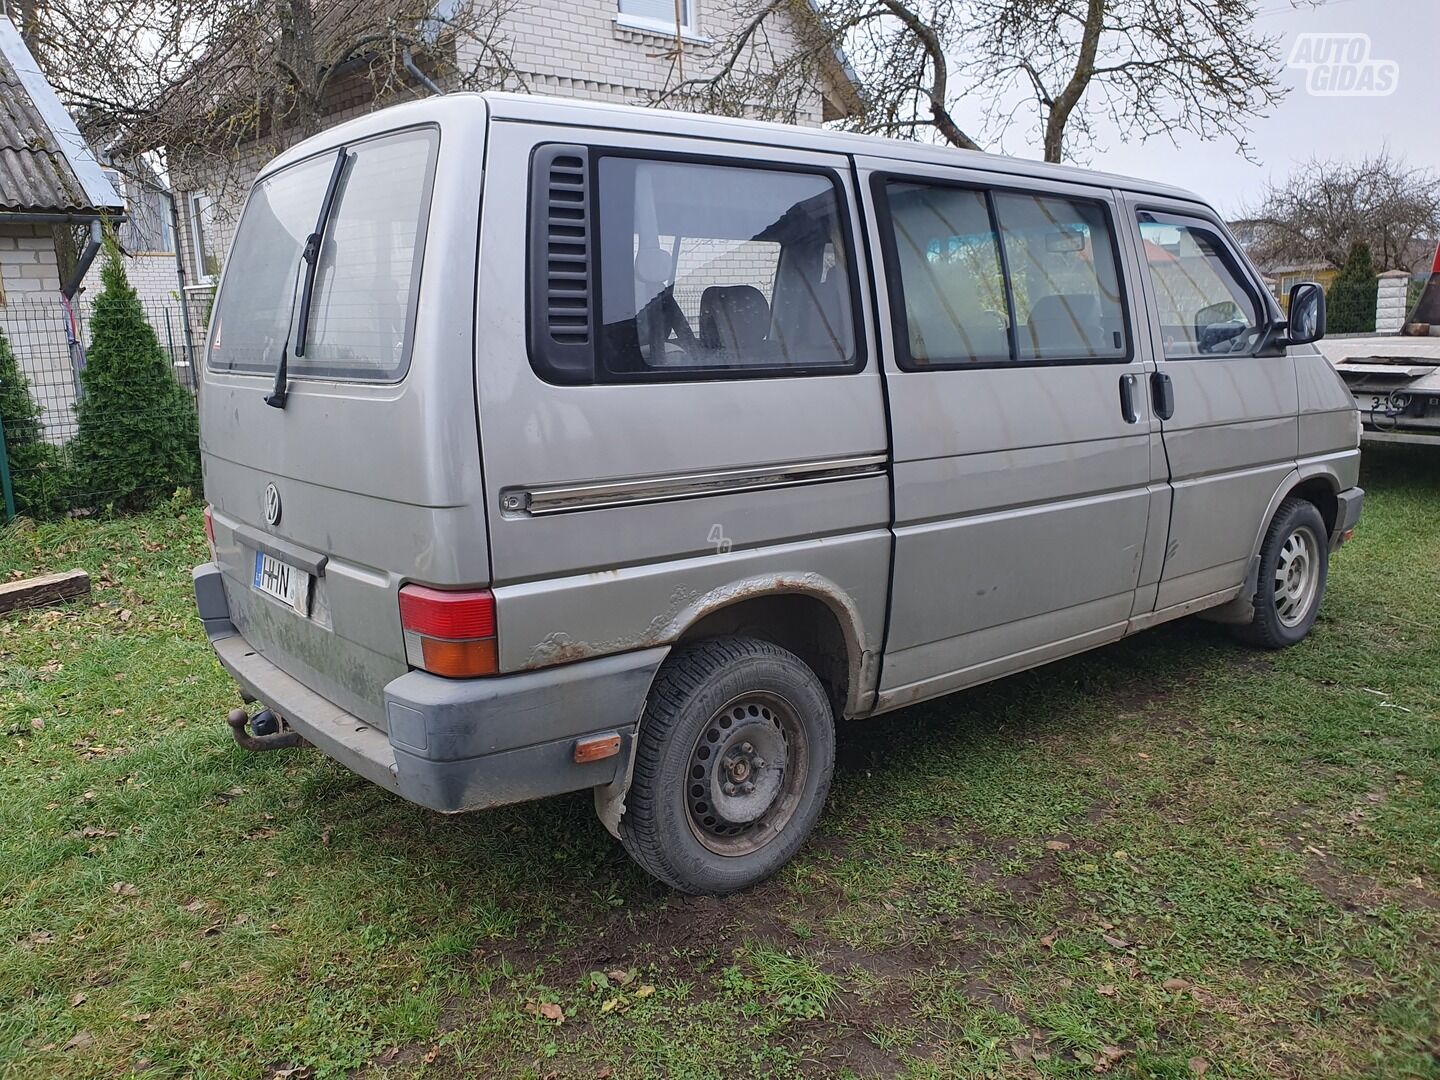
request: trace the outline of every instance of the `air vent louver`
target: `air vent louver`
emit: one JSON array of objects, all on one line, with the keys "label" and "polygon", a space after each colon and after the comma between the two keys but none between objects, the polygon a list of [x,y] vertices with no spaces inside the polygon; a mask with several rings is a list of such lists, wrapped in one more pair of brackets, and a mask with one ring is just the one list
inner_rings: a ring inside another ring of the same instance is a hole
[{"label": "air vent louver", "polygon": [[529,343],[532,366],[547,380],[574,384],[593,380],[592,260],[596,241],[591,216],[589,153],[584,145],[549,144],[536,147],[531,160],[530,195],[529,308]]},{"label": "air vent louver", "polygon": [[559,344],[587,345],[590,337],[589,255],[590,249],[590,228],[587,191],[588,170],[582,154],[558,153],[550,160],[548,171],[548,196],[546,206],[546,321],[550,337]]}]

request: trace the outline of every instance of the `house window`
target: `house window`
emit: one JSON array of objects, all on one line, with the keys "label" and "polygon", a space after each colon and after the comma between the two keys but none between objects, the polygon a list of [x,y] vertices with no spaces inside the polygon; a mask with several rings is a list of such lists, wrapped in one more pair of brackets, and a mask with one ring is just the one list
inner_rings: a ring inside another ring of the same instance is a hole
[{"label": "house window", "polygon": [[677,21],[681,35],[697,35],[695,15],[695,0],[618,0],[617,23],[673,36],[677,34]]},{"label": "house window", "polygon": [[212,281],[219,276],[222,258],[216,208],[213,199],[205,193],[192,193],[188,200],[194,270],[199,280]]}]

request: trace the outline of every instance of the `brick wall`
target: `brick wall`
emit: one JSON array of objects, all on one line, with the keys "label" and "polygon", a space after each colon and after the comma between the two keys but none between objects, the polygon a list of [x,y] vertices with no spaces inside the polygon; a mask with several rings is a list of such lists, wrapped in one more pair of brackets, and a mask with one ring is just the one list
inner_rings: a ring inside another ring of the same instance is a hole
[{"label": "brick wall", "polygon": [[5,299],[58,289],[60,285],[52,229],[49,225],[8,224],[0,223],[0,291]]},{"label": "brick wall", "polygon": [[61,427],[71,422],[70,404],[74,398],[73,377],[64,335],[64,312],[58,298],[60,280],[51,225],[0,224],[0,324],[30,384],[33,397],[46,409],[42,419],[50,429]]}]

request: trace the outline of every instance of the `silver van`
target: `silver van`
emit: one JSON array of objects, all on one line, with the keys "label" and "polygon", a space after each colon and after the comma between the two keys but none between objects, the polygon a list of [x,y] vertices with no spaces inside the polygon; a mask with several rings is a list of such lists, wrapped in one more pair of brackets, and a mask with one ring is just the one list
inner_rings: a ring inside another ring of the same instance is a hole
[{"label": "silver van", "polygon": [[1076,169],[818,130],[525,96],[459,94],[395,107],[335,127],[284,153],[262,171],[245,206],[215,304],[200,395],[210,561],[193,572],[199,614],[220,661],[259,710],[230,713],[235,739],[252,750],[308,744],[404,798],[446,814],[591,788],[600,819],[646,871],[679,890],[725,894],[769,876],[798,850],[820,814],[831,780],[838,718],[872,716],[1039,665],[1202,610],[1264,649],[1293,645],[1309,633],[1324,593],[1329,554],[1352,533],[1361,510],[1357,413],[1351,393],[1311,343],[1324,333],[1324,294],[1308,283],[1291,292],[1289,325],[1215,212],[1189,192]]}]

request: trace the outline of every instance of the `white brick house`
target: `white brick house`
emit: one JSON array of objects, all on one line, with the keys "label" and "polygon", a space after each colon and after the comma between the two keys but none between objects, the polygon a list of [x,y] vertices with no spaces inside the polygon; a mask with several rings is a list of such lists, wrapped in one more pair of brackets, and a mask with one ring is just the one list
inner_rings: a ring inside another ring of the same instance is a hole
[{"label": "white brick house", "polygon": [[[646,105],[677,82],[677,0],[530,0],[510,6],[504,13],[499,34],[514,70],[502,82],[505,89]],[[265,159],[277,152],[274,145],[241,153],[222,179],[209,172],[188,172],[172,164],[172,178],[179,204],[178,238],[191,282],[213,281],[231,239],[246,188]],[[743,6],[736,0],[679,0],[679,44],[687,79],[704,78],[720,63],[713,47],[736,30]],[[798,110],[798,121],[814,125],[849,115],[857,96],[842,57],[838,57]],[[335,87],[326,104],[326,122],[338,122],[397,100],[394,96],[377,103],[369,81],[358,78]],[[782,12],[767,22],[767,47],[780,55],[793,46],[795,29],[785,20],[813,17],[807,0],[796,0],[789,15]],[[466,71],[475,61],[462,52],[455,66]],[[411,96],[422,96],[425,91],[417,85],[406,89]]]},{"label": "white brick house", "polygon": [[0,16],[0,323],[37,400],[42,404],[47,437],[60,441],[71,419],[77,374],[66,334],[68,323],[66,288],[76,283],[62,280],[56,241],[61,232],[122,214],[122,202],[11,22]]}]

